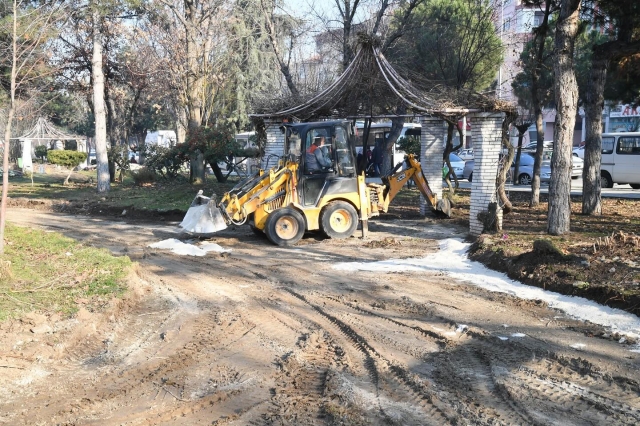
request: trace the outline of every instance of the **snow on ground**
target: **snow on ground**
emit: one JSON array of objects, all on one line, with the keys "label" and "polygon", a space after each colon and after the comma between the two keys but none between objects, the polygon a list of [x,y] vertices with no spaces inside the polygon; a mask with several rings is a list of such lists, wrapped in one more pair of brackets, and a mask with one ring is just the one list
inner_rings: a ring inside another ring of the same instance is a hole
[{"label": "snow on ground", "polygon": [[193,244],[186,243],[173,238],[171,239],[167,239],[150,245],[148,247],[169,250],[178,255],[201,256],[205,256],[208,252],[212,251],[221,253],[231,251],[228,249],[223,249],[220,245],[213,243],[205,243],[198,246]]},{"label": "snow on ground", "polygon": [[[588,321],[608,327],[613,331],[638,339],[640,338],[640,318],[621,310],[608,307],[581,297],[566,296],[539,288],[526,285],[509,278],[504,274],[490,269],[478,262],[472,261],[468,258],[467,253],[470,244],[457,239],[440,240],[440,251],[422,258],[400,259],[393,259],[375,262],[345,262],[334,265],[335,270],[359,270],[373,272],[377,271],[388,272],[403,272],[440,271],[445,273],[453,278],[473,284],[491,291],[506,293],[525,299],[542,300],[546,302],[552,307],[563,311],[575,318]],[[640,351],[640,346],[633,351]]]}]

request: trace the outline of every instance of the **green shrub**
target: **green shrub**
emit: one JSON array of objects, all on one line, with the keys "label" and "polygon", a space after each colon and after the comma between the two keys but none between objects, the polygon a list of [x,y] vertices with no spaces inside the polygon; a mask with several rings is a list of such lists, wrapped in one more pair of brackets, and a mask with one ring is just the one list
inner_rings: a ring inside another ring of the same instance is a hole
[{"label": "green shrub", "polygon": [[47,149],[46,145],[39,145],[35,147],[35,152],[36,158],[42,162],[47,158]]},{"label": "green shrub", "polygon": [[59,165],[70,168],[77,167],[81,163],[87,159],[87,153],[75,151],[65,150],[50,150],[46,152],[49,163]]},{"label": "green shrub", "polygon": [[156,181],[158,176],[155,171],[150,169],[146,167],[142,167],[136,171],[131,172],[133,178],[136,185],[141,185],[149,183]]}]

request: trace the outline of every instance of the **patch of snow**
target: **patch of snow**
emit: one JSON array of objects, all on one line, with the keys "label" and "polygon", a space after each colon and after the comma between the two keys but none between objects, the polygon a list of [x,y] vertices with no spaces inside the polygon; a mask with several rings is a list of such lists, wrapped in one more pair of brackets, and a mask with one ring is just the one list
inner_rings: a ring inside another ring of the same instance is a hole
[{"label": "patch of snow", "polygon": [[172,238],[148,245],[149,247],[154,248],[169,250],[178,255],[201,256],[205,256],[208,252],[213,251],[221,253],[231,251],[223,248],[217,244],[213,243],[205,243],[199,246],[188,244],[176,239]]},{"label": "patch of snow", "polygon": [[460,333],[468,329],[468,326],[466,325],[459,325],[456,330],[456,333]]},{"label": "patch of snow", "polygon": [[582,350],[587,347],[586,346],[586,345],[582,343],[576,343],[569,346],[572,348],[578,350]]},{"label": "patch of snow", "polygon": [[526,334],[522,333],[514,333],[510,335],[512,336],[510,337],[519,338],[526,337]]},{"label": "patch of snow", "polygon": [[505,341],[509,340],[508,339],[508,337],[501,336],[497,336],[500,340]]},{"label": "patch of snow", "polygon": [[567,296],[535,287],[529,286],[508,278],[505,274],[489,269],[482,264],[468,259],[467,253],[470,244],[457,239],[440,240],[440,251],[421,258],[399,259],[392,259],[376,262],[341,262],[332,267],[338,270],[378,272],[417,272],[432,271],[445,273],[453,278],[481,287],[490,291],[505,293],[524,299],[545,301],[549,306],[560,310],[577,319],[588,321],[610,328],[614,331],[637,339],[640,338],[640,318],[619,309],[611,308],[581,297]]}]

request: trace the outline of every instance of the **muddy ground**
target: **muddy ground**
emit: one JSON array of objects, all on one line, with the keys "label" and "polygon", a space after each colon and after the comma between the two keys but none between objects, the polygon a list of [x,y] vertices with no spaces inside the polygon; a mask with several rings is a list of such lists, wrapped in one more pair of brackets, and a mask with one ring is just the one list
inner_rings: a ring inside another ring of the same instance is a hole
[{"label": "muddy ground", "polygon": [[146,246],[167,238],[186,239],[171,222],[146,223],[14,208],[8,214],[12,223],[54,230],[92,245],[104,247],[137,261],[127,297],[98,308],[88,303],[72,319],[34,313],[23,320],[3,323],[0,332],[0,424],[128,425],[174,424],[295,425],[503,425],[524,424],[553,425],[635,425],[640,423],[640,355],[596,325],[572,319],[538,301],[526,301],[452,280],[440,272],[368,273],[334,270],[335,262],[370,261],[421,256],[438,250],[437,238],[464,237],[466,230],[419,218],[379,220],[371,223],[370,239],[325,240],[308,235],[296,248],[278,248],[245,227],[223,231],[212,240],[230,252],[198,258],[179,256]]}]

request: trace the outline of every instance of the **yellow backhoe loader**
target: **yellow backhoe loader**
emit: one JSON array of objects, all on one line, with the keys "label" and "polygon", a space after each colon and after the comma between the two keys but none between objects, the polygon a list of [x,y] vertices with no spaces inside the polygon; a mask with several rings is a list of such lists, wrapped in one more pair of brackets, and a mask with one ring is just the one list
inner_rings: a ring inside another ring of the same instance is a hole
[{"label": "yellow backhoe loader", "polygon": [[180,226],[192,234],[206,236],[226,228],[230,224],[241,225],[247,222],[256,233],[264,233],[271,242],[280,246],[294,245],[301,239],[306,231],[320,231],[330,238],[348,238],[357,230],[358,222],[362,221],[363,236],[368,231],[368,219],[387,211],[390,203],[408,180],[412,179],[433,210],[441,215],[450,216],[450,205],[447,199],[437,200],[422,172],[420,164],[412,155],[405,156],[405,166],[400,162],[389,175],[381,178],[382,184],[366,183],[364,173],[356,174],[356,147],[352,123],[348,121],[328,121],[311,123],[285,124],[281,128],[284,134],[284,155],[279,158],[277,165],[268,170],[262,170],[242,181],[217,201],[215,196],[207,197],[200,192],[194,200]]}]

